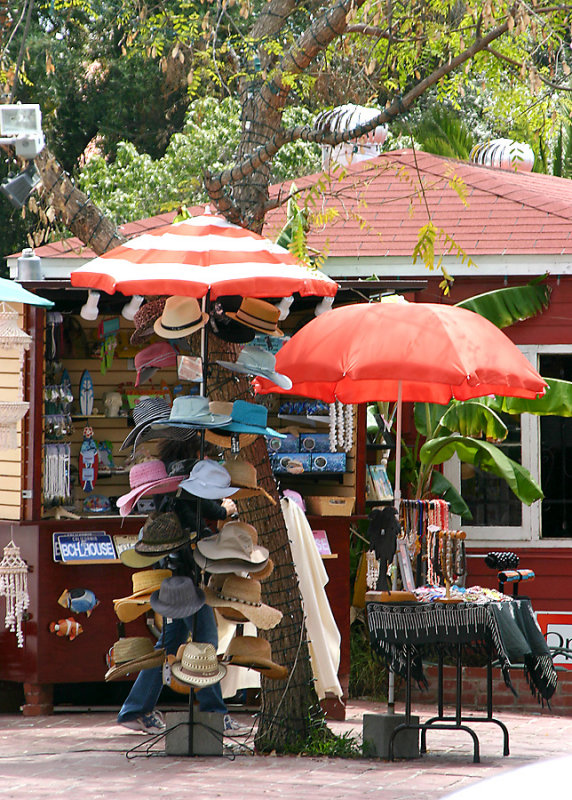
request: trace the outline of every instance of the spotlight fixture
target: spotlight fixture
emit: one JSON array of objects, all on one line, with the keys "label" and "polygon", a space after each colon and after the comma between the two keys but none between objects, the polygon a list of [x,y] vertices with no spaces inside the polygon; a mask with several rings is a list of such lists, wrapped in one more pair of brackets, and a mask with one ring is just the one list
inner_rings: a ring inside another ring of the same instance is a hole
[{"label": "spotlight fixture", "polygon": [[16,175],[9,175],[0,185],[0,191],[8,198],[10,202],[15,208],[20,209],[24,206],[35,186],[39,183],[41,179],[40,175],[33,162],[29,162],[31,163],[22,171]]},{"label": "spotlight fixture", "polygon": [[28,159],[34,159],[41,151],[45,145],[45,140],[41,125],[41,112],[39,104],[21,104],[6,104],[0,105],[0,144],[6,144],[13,145],[17,156]]},{"label": "spotlight fixture", "polygon": [[279,321],[282,321],[288,317],[290,311],[290,307],[294,300],[294,296],[289,296],[281,299],[279,303],[277,303],[275,307],[279,309],[280,311]]},{"label": "spotlight fixture", "polygon": [[326,296],[318,303],[314,311],[314,315],[317,316],[332,309],[332,306],[334,301],[334,297],[330,296]]},{"label": "spotlight fixture", "polygon": [[143,302],[144,297],[139,295],[133,295],[129,302],[125,304],[120,314],[128,321],[133,321],[136,313],[140,307]]},{"label": "spotlight fixture", "polygon": [[80,310],[80,316],[86,320],[95,320],[99,313],[98,304],[100,297],[100,293],[95,291],[89,290],[87,300]]}]

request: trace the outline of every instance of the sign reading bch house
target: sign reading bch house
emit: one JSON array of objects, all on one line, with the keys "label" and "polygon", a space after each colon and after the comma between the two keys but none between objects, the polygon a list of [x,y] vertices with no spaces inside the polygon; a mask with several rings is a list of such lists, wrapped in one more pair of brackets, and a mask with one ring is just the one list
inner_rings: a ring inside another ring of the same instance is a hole
[{"label": "sign reading bch house", "polygon": [[68,564],[89,563],[111,563],[117,561],[117,555],[111,535],[101,531],[91,532],[53,533],[53,553],[54,561]]}]

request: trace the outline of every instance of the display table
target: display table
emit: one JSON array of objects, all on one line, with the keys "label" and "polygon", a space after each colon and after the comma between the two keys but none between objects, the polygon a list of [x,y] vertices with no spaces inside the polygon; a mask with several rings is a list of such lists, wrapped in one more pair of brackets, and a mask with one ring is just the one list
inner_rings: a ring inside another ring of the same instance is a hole
[{"label": "display table", "polygon": [[[389,744],[389,758],[393,759],[393,740],[400,731],[412,728],[421,730],[421,752],[425,752],[427,730],[434,728],[466,731],[473,738],[475,763],[480,760],[478,736],[465,722],[487,722],[497,724],[503,732],[503,755],[509,755],[509,734],[503,723],[493,717],[492,679],[493,662],[500,666],[506,683],[511,689],[510,668],[518,666],[523,668],[531,689],[542,702],[549,702],[556,688],[557,677],[547,645],[535,621],[530,601],[526,599],[478,604],[414,603],[392,604],[373,600],[374,593],[366,593],[366,607],[371,646],[386,662],[390,669],[406,679],[405,722],[394,730]],[[466,717],[462,713],[462,668],[467,652],[476,649],[484,656],[487,670],[487,715]],[[438,714],[425,722],[416,724],[411,721],[411,686],[414,679],[421,688],[428,686],[423,669],[423,659],[436,654],[438,666]],[[443,706],[443,665],[446,657],[452,657],[456,666],[456,704],[454,717],[445,716]]]}]

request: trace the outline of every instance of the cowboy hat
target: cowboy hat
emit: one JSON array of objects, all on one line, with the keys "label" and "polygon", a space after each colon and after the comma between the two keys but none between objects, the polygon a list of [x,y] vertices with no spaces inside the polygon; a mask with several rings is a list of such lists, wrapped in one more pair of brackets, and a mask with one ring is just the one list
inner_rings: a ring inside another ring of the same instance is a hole
[{"label": "cowboy hat", "polygon": [[181,482],[180,488],[189,493],[201,498],[208,499],[222,499],[233,495],[238,491],[238,487],[231,486],[231,478],[229,473],[223,466],[212,460],[201,460],[196,462],[191,471],[189,477]]},{"label": "cowboy hat", "polygon": [[250,621],[258,628],[265,630],[273,628],[279,623],[283,616],[281,611],[261,602],[261,583],[257,580],[230,574],[225,579],[220,588],[216,590],[212,589],[210,580],[205,590],[206,603],[217,610],[224,618],[234,622]]},{"label": "cowboy hat", "polygon": [[141,497],[154,494],[165,494],[176,491],[182,479],[181,476],[169,476],[163,462],[159,459],[153,459],[132,465],[129,474],[129,480],[131,491],[117,499],[116,504],[119,509],[121,516],[127,516]]},{"label": "cowboy hat", "polygon": [[177,365],[177,353],[173,347],[167,342],[158,342],[150,345],[137,353],[134,358],[134,365],[137,371],[137,375],[135,383],[136,387],[150,379],[156,373],[158,369],[172,367]]},{"label": "cowboy hat", "polygon": [[201,311],[197,298],[184,296],[172,296],[167,299],[162,314],[155,322],[153,327],[156,334],[167,339],[176,339],[185,337],[205,326],[209,318],[208,314]]},{"label": "cowboy hat", "polygon": [[231,311],[227,312],[227,316],[236,321],[259,332],[272,336],[282,337],[283,333],[277,326],[280,315],[280,310],[267,301],[256,298],[243,297],[239,307],[236,312]]},{"label": "cowboy hat", "polygon": [[[205,432],[205,440],[212,444],[222,448],[229,449],[233,447],[233,442],[237,441],[239,449],[246,447],[253,443],[259,434],[253,433],[239,433],[217,429],[207,429]],[[233,402],[211,401],[209,407],[213,413],[227,415],[232,419]]]},{"label": "cowboy hat", "polygon": [[141,530],[141,538],[135,543],[135,552],[146,555],[166,555],[183,547],[190,542],[189,535],[185,532],[176,513],[172,512],[149,515]]},{"label": "cowboy hat", "polygon": [[244,325],[228,316],[228,312],[237,312],[242,302],[242,296],[238,295],[219,296],[211,307],[209,324],[212,331],[216,336],[224,341],[235,343],[246,343],[252,341],[256,334],[253,328]]},{"label": "cowboy hat", "polygon": [[137,444],[136,440],[144,429],[157,420],[168,419],[170,414],[171,409],[169,404],[165,398],[161,397],[142,397],[132,410],[132,415],[135,426],[129,433],[121,445],[119,450],[124,450],[132,444],[134,444],[133,451]]},{"label": "cowboy hat", "polygon": [[180,659],[172,663],[171,670],[174,676],[181,681],[200,688],[217,683],[226,675],[226,667],[218,661],[215,647],[211,643],[188,642],[180,653]]},{"label": "cowboy hat", "polygon": [[202,589],[197,588],[192,578],[188,576],[181,576],[175,575],[163,581],[159,589],[152,594],[150,598],[151,609],[163,616],[174,619],[181,619],[189,617],[198,611],[205,603],[205,597]]},{"label": "cowboy hat", "polygon": [[267,640],[253,636],[234,636],[228,646],[222,660],[224,664],[247,667],[261,672],[267,678],[277,680],[284,680],[288,675],[287,668],[279,665],[272,660],[271,645]]},{"label": "cowboy hat", "polygon": [[218,427],[230,423],[231,419],[228,415],[214,414],[210,411],[208,398],[195,395],[186,395],[175,397],[168,419],[163,418],[159,421],[151,423],[150,427],[153,432],[160,434],[164,431],[168,431],[171,427],[198,428]]},{"label": "cowboy hat", "polygon": [[233,486],[238,487],[238,491],[233,496],[233,500],[263,495],[274,505],[276,505],[276,501],[264,488],[257,485],[257,474],[256,469],[251,463],[244,460],[234,459],[229,459],[222,464],[230,475]]},{"label": "cowboy hat", "polygon": [[119,556],[121,563],[130,568],[139,569],[145,567],[150,566],[163,558],[163,555],[151,555],[147,556],[137,553],[134,546],[122,550]]},{"label": "cowboy hat", "polygon": [[286,435],[275,430],[267,426],[268,411],[266,407],[262,405],[248,402],[243,400],[234,400],[230,422],[221,427],[218,431],[259,434],[269,436],[275,436],[279,438],[286,438]]},{"label": "cowboy hat", "polygon": [[275,356],[270,352],[259,347],[251,346],[246,345],[240,352],[235,362],[217,360],[216,363],[232,371],[244,374],[260,376],[266,378],[274,383],[278,386],[286,390],[292,388],[292,382],[290,378],[275,371]]},{"label": "cowboy hat", "polygon": [[153,642],[145,637],[128,637],[119,640],[113,645],[108,654],[107,659],[109,668],[105,675],[104,681],[114,680],[136,671],[162,666],[165,656],[164,649],[154,649]]},{"label": "cowboy hat", "polygon": [[161,316],[166,302],[167,297],[160,297],[149,301],[140,307],[134,316],[133,321],[135,326],[135,330],[131,335],[130,340],[131,344],[135,345],[140,344],[152,336],[154,332],[153,326],[155,321]]}]

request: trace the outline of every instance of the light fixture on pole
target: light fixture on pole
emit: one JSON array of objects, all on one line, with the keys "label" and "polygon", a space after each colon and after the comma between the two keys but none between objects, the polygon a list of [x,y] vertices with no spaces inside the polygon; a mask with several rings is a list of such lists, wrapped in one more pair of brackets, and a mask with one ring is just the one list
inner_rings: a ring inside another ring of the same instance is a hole
[{"label": "light fixture on pole", "polygon": [[39,104],[5,104],[0,106],[0,144],[13,145],[17,156],[27,159],[33,159],[41,152],[45,145],[45,140],[41,125],[41,112]]},{"label": "light fixture on pole", "polygon": [[325,296],[316,306],[314,311],[314,315],[318,316],[332,309],[334,298],[333,296]]},{"label": "light fixture on pole", "polygon": [[24,206],[34,188],[41,180],[40,175],[33,162],[30,162],[28,166],[22,171],[16,175],[9,175],[0,185],[0,191],[8,198],[10,202],[15,208],[20,209]]},{"label": "light fixture on pole", "polygon": [[95,320],[99,313],[98,304],[100,297],[100,293],[95,291],[89,290],[87,300],[80,310],[80,316],[86,320]]},{"label": "light fixture on pole", "polygon": [[120,314],[128,321],[133,321],[135,315],[143,302],[144,297],[139,295],[133,295],[129,302],[125,304]]},{"label": "light fixture on pole", "polygon": [[280,312],[279,321],[286,319],[290,312],[290,308],[294,300],[294,296],[287,296],[289,297],[284,297],[274,306],[281,311]]}]

